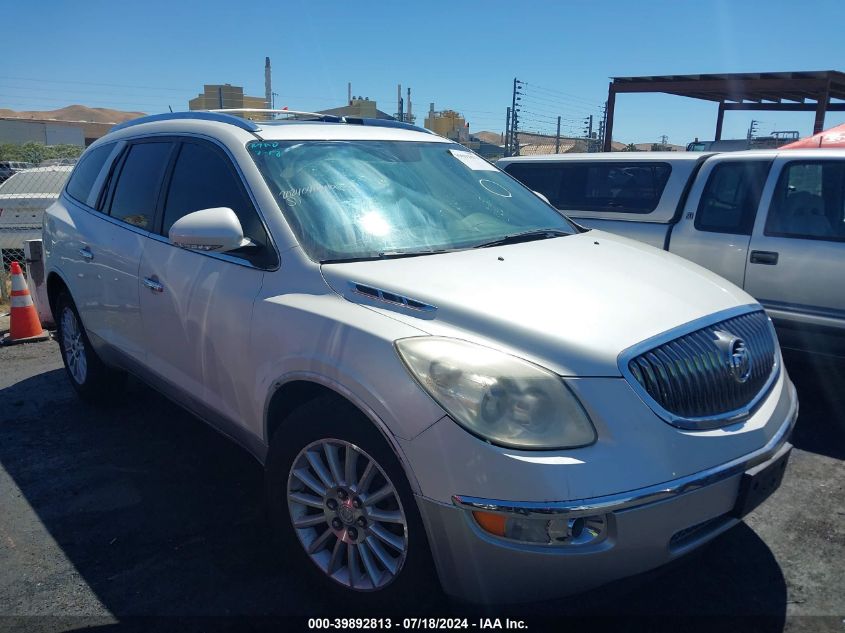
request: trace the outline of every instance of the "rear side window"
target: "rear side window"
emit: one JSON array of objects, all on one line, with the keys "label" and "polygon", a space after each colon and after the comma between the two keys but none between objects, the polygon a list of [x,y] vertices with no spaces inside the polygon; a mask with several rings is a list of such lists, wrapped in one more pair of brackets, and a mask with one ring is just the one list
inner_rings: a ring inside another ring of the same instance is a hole
[{"label": "rear side window", "polygon": [[624,213],[650,213],[657,207],[671,172],[671,167],[668,163],[648,161],[638,162],[623,161],[617,162],[597,161],[581,163],[562,162],[549,164],[515,163],[507,166],[506,170],[530,188],[544,194],[556,208],[566,211],[590,211]]},{"label": "rear side window", "polygon": [[795,161],[787,164],[780,175],[771,204],[765,227],[765,235],[810,239],[817,239],[833,241],[845,241],[845,161]]},{"label": "rear side window", "polygon": [[246,247],[228,253],[243,257],[258,265],[270,265],[264,259],[270,252],[268,237],[263,225],[229,159],[221,152],[203,143],[183,142],[174,167],[165,202],[161,234],[167,236],[173,223],[185,215],[198,210],[217,207],[227,207],[232,209],[238,217],[245,237],[253,241],[257,247]]},{"label": "rear side window", "polygon": [[735,234],[750,235],[752,230],[762,191],[771,165],[771,161],[727,161],[716,165],[710,174],[698,206],[694,226],[701,231]]},{"label": "rear side window", "polygon": [[113,144],[107,144],[98,147],[87,153],[76,166],[68,182],[66,190],[69,195],[79,202],[86,204],[92,188],[102,168],[113,149]]},{"label": "rear side window", "polygon": [[150,230],[154,219],[159,190],[164,173],[167,167],[172,147],[171,142],[143,142],[131,146],[120,171],[114,190],[110,207],[110,216],[142,229]]}]

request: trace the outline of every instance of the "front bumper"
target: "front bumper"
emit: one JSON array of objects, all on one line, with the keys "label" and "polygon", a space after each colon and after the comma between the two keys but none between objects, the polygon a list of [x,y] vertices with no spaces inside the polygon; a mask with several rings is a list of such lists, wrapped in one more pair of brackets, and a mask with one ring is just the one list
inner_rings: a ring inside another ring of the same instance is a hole
[{"label": "front bumper", "polygon": [[[452,505],[419,496],[418,501],[443,587],[448,594],[474,602],[515,602],[537,600],[577,593],[666,564],[702,545],[736,524],[740,520],[732,514],[743,475],[750,468],[776,462],[792,450],[788,440],[797,418],[798,405],[793,386],[788,384],[791,400],[788,413],[779,429],[762,448],[719,466],[661,484],[614,495],[560,502],[513,502],[455,495]],[[603,514],[607,520],[605,536],[594,543],[574,547],[534,545],[493,536],[481,528],[472,516],[472,509],[523,517],[575,517]]]}]

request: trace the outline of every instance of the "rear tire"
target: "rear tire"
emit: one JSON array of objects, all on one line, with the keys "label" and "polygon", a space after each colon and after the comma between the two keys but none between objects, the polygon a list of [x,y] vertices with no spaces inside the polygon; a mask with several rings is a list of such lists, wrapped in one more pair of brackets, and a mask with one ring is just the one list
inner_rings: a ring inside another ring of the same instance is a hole
[{"label": "rear tire", "polygon": [[399,460],[383,436],[359,410],[342,398],[328,395],[309,402],[292,412],[272,437],[266,468],[266,485],[270,519],[286,560],[296,562],[290,568],[293,573],[305,573],[325,592],[346,610],[352,605],[372,614],[414,606],[417,610],[433,598],[443,597],[437,581],[425,531],[416,502]]},{"label": "rear tire", "polygon": [[86,333],[73,300],[67,291],[61,291],[57,297],[56,308],[57,337],[63,361],[69,380],[80,397],[91,404],[114,403],[122,394],[126,379],[126,373],[110,368],[104,364],[94,350]]}]

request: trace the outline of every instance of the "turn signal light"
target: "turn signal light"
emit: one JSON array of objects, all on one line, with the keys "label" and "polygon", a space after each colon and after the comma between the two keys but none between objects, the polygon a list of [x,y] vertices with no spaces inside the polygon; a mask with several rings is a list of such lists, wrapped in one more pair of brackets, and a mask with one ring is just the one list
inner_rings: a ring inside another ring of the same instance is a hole
[{"label": "turn signal light", "polygon": [[474,510],[472,514],[479,527],[489,534],[526,543],[569,547],[592,544],[604,539],[608,528],[608,515],[596,515],[576,517],[546,518],[533,518]]},{"label": "turn signal light", "polygon": [[504,537],[506,532],[505,530],[507,518],[505,515],[478,511],[473,511],[473,515],[477,522],[485,531],[498,536]]}]

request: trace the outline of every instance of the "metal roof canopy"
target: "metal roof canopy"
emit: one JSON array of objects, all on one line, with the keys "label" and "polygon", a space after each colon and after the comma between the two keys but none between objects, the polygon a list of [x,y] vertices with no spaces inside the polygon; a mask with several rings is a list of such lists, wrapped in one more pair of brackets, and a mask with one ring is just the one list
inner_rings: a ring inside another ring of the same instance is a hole
[{"label": "metal roof canopy", "polygon": [[[611,145],[616,93],[663,93],[718,102],[719,106],[714,140],[721,140],[722,127],[725,110],[775,111],[815,111],[814,134],[823,131],[826,111],[845,111],[845,73],[838,71],[807,71],[802,72],[744,73],[652,76],[632,77],[613,77],[609,85],[606,126],[603,151],[611,151]],[[833,99],[841,101],[834,104]]]}]

